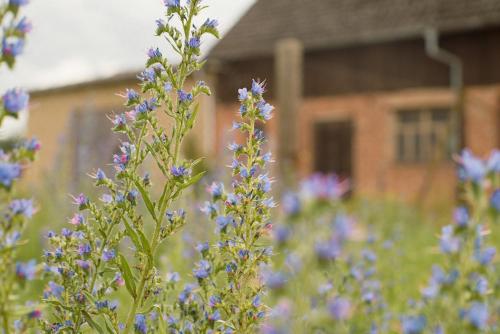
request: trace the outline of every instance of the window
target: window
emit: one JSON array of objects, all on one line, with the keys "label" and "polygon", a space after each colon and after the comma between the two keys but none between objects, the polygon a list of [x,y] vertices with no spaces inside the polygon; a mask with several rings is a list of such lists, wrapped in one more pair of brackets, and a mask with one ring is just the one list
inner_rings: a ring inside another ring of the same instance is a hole
[{"label": "window", "polygon": [[423,108],[421,109],[413,109],[401,110],[397,112],[396,147],[396,157],[399,162],[426,162],[446,159],[451,156],[450,137],[450,108]]},{"label": "window", "polygon": [[82,110],[77,110],[72,113],[72,122],[71,129],[72,145],[71,149],[72,157],[72,176],[73,186],[79,186],[80,181],[89,173],[94,171],[99,167],[103,169],[107,174],[112,172],[111,162],[113,154],[118,152],[120,141],[120,137],[115,134],[110,130],[112,125],[107,116],[112,109],[103,109],[87,108]]}]

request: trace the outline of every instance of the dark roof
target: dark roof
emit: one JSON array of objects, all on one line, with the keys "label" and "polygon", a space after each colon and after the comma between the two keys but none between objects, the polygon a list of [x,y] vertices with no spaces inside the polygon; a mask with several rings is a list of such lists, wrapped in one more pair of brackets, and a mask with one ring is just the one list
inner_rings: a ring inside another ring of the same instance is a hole
[{"label": "dark roof", "polygon": [[39,89],[35,89],[30,91],[30,95],[34,96],[65,92],[71,91],[80,90],[91,88],[93,89],[101,87],[117,85],[126,84],[134,84],[138,82],[137,75],[140,71],[134,71],[119,73],[115,75],[108,77],[99,78],[86,81],[80,82],[64,85],[52,87]]},{"label": "dark roof", "polygon": [[210,57],[222,59],[238,59],[272,54],[276,40],[288,37],[295,37],[301,40],[307,50],[350,46],[367,43],[391,41],[401,39],[415,38],[421,35],[425,28],[432,26],[445,33],[472,30],[500,24],[500,0],[258,0],[211,52]]}]

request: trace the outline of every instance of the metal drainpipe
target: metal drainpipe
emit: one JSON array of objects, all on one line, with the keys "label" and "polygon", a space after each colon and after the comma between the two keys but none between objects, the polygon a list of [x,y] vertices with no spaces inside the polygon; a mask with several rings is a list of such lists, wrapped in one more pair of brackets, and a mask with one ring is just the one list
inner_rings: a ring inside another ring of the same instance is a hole
[{"label": "metal drainpipe", "polygon": [[463,100],[464,96],[463,71],[463,65],[461,60],[458,56],[453,54],[446,50],[442,49],[439,45],[439,32],[434,28],[427,28],[424,35],[426,52],[429,57],[449,66],[450,70],[450,86],[455,95],[455,106],[450,118],[452,136],[450,145],[453,153],[458,153],[464,144],[463,135]]}]

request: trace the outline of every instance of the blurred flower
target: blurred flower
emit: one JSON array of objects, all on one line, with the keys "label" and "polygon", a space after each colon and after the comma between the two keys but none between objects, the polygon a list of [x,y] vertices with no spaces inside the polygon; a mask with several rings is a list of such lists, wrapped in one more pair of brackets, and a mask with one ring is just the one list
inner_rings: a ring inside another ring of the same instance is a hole
[{"label": "blurred flower", "polygon": [[27,108],[29,100],[29,95],[22,89],[15,88],[6,91],[2,98],[5,111],[10,114],[17,115],[21,111]]}]

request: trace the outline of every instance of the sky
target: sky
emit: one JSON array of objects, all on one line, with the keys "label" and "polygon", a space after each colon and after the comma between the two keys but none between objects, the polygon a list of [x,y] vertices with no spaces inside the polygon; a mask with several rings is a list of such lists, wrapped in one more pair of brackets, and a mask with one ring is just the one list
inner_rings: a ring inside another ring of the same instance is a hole
[{"label": "sky", "polygon": [[[152,46],[159,46],[165,51],[167,47],[166,42],[154,36],[155,19],[163,17],[164,7],[161,0],[32,0],[23,12],[33,23],[34,29],[28,36],[27,44],[23,55],[19,57],[14,72],[9,72],[4,66],[0,70],[0,92],[10,87],[22,87],[28,89],[42,89],[111,76],[118,73],[138,70],[144,65],[147,49]],[[222,35],[228,31],[256,0],[205,0],[210,7],[202,13],[203,21],[205,17],[216,18],[219,22]],[[202,47],[206,53],[216,42],[214,38],[208,36]]]}]

